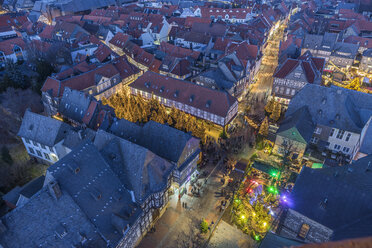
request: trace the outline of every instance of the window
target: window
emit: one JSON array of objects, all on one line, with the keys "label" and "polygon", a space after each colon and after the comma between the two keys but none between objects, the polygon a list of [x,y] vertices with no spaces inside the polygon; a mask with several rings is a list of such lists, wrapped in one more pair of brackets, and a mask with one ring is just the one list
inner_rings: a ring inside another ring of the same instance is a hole
[{"label": "window", "polygon": [[48,146],[49,149],[52,153],[53,151],[53,147]]},{"label": "window", "polygon": [[348,133],[346,137],[345,141],[349,141],[351,136],[351,133]]},{"label": "window", "polygon": [[31,154],[35,154],[35,151],[32,149],[34,148],[28,147],[28,149]]},{"label": "window", "polygon": [[336,138],[341,139],[342,139],[345,132],[344,130],[339,130],[337,134]]},{"label": "window", "polygon": [[351,148],[345,147],[343,149],[344,154],[345,153],[349,153],[350,149]]},{"label": "window", "polygon": [[317,127],[314,133],[317,134],[321,134],[322,128],[318,127]]},{"label": "window", "polygon": [[335,144],[334,147],[335,150],[340,150],[341,148],[341,146],[337,144]]},{"label": "window", "polygon": [[25,138],[25,142],[28,144],[30,144],[30,140]]},{"label": "window", "polygon": [[42,157],[42,155],[40,151],[38,150],[36,150],[38,156],[41,157]]},{"label": "window", "polygon": [[38,146],[38,143],[34,141],[31,142],[35,145],[33,146]]},{"label": "window", "polygon": [[309,231],[310,227],[308,224],[302,224],[302,225],[299,231],[298,236],[304,239],[304,237],[305,239]]},{"label": "window", "polygon": [[42,144],[40,144],[41,148],[46,149],[46,147]]},{"label": "window", "polygon": [[290,88],[287,88],[286,90],[286,94],[289,95],[290,93]]},{"label": "window", "polygon": [[49,154],[45,153],[44,152],[44,157],[49,160],[50,160]]},{"label": "window", "polygon": [[295,79],[296,78],[300,78],[301,77],[301,73],[297,72],[294,74]]},{"label": "window", "polygon": [[330,133],[330,137],[332,137],[335,131],[335,129],[333,127]]},{"label": "window", "polygon": [[310,141],[310,143],[315,144],[317,144],[319,140],[317,137],[312,137]]},{"label": "window", "polygon": [[295,95],[295,89],[292,89],[291,95],[293,95],[291,96]]}]

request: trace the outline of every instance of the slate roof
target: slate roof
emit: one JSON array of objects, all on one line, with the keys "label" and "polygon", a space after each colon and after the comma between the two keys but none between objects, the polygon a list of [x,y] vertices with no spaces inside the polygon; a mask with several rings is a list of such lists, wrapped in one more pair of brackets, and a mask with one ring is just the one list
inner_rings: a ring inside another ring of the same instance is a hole
[{"label": "slate roof", "polygon": [[[0,242],[2,246],[15,248],[32,247],[53,247],[60,248],[71,247],[79,244],[82,238],[80,234],[84,233],[87,239],[86,246],[99,247],[104,247],[105,244],[96,231],[94,225],[90,222],[82,211],[67,192],[62,191],[62,196],[56,201],[49,193],[46,187],[30,199],[26,204],[21,207],[17,208],[1,218],[7,229],[4,233],[0,233]],[[61,229],[66,231],[66,236],[62,238],[56,237],[56,232]]]},{"label": "slate roof", "polygon": [[334,86],[330,87],[325,87],[317,85],[309,84],[303,87],[292,99],[285,114],[286,117],[292,114],[302,107],[307,106],[313,121],[316,124],[322,125],[357,133],[360,133],[362,129],[372,114],[372,95],[352,90],[350,90]]},{"label": "slate roof", "polygon": [[86,129],[78,130],[69,130],[63,142],[63,146],[64,146],[72,150],[75,147],[88,140],[93,141],[95,136],[96,132],[91,129],[87,128]]},{"label": "slate roof", "polygon": [[[105,238],[109,242],[114,245],[122,238],[122,234],[116,228],[112,222],[119,217],[124,229],[127,224],[131,226],[142,212],[141,208],[137,204],[133,202],[129,191],[124,186],[115,173],[111,169],[99,152],[97,148],[89,141],[81,144],[60,160],[48,168],[48,173],[59,183],[61,190],[67,191],[82,211]],[[136,177],[135,180],[141,180]]]},{"label": "slate roof", "polygon": [[37,178],[36,178],[25,185],[24,185],[19,193],[24,196],[28,198],[30,198],[42,188],[44,183],[45,177],[46,176],[41,176]]},{"label": "slate roof", "polygon": [[97,132],[95,144],[105,144],[100,152],[111,168],[116,174],[122,183],[128,190],[132,190],[136,199],[139,203],[143,203],[147,198],[151,194],[163,191],[167,187],[168,177],[174,168],[175,166],[147,149],[124,139],[119,138],[113,135],[100,130]]},{"label": "slate roof", "polygon": [[27,110],[24,115],[20,129],[17,135],[24,138],[52,147],[63,139],[71,128],[68,124],[62,122],[55,119],[44,116],[31,112]]},{"label": "slate roof", "polygon": [[347,43],[341,42],[337,42],[334,47],[334,53],[332,54],[336,54],[339,57],[343,57],[347,58],[354,59],[358,52],[359,46],[359,44]]},{"label": "slate roof", "polygon": [[313,122],[308,108],[307,106],[303,106],[293,113],[294,114],[289,115],[280,123],[280,127],[277,131],[277,135],[299,142],[308,144],[311,139],[316,126]]},{"label": "slate roof", "polygon": [[66,87],[60,102],[58,110],[61,114],[78,122],[82,122],[84,118],[89,106],[90,106],[91,101],[90,97],[86,95],[82,92],[75,90],[71,90],[70,88]]},{"label": "slate roof", "polygon": [[364,137],[362,141],[361,142],[359,152],[366,154],[372,154],[372,121],[372,117],[371,115],[370,122],[370,123],[368,127],[365,131]]},{"label": "slate roof", "polygon": [[158,123],[153,121],[149,121],[142,127],[138,125],[123,119],[115,122],[111,125],[110,131],[114,134],[146,148],[158,155],[174,163],[178,162],[184,149],[185,149],[186,145],[192,138],[197,139],[190,134],[179,130],[178,130],[167,125]]},{"label": "slate roof", "polygon": [[372,236],[372,229],[367,227],[372,226],[372,156],[368,156],[350,164],[340,167],[334,167],[319,169],[312,169],[305,166],[297,178],[294,188],[290,195],[290,200],[293,204],[292,209],[309,218],[333,230],[334,232],[332,239],[336,240],[368,236]]},{"label": "slate roof", "polygon": [[[209,112],[222,117],[226,116],[229,110],[237,100],[226,92],[214,90],[181,80],[164,76],[153,72],[147,71],[140,77],[130,85],[131,88],[154,94],[161,97],[186,104],[193,107]],[[194,95],[194,100],[190,103],[190,97]]]}]

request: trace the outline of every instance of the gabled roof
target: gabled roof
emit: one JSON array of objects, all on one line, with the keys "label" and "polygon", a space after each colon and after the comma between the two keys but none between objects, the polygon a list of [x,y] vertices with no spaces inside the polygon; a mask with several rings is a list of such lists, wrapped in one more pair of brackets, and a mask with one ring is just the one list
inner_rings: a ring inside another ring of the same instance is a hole
[{"label": "gabled roof", "polygon": [[59,142],[64,138],[67,132],[72,127],[65,123],[52,118],[33,113],[27,110],[24,115],[20,129],[17,135],[24,138],[52,147]]},{"label": "gabled roof", "polygon": [[149,195],[162,191],[167,187],[168,177],[174,168],[174,165],[161,158],[145,148],[124,139],[119,138],[113,135],[100,130],[96,134],[95,144],[101,147],[99,144],[105,144],[100,151],[104,158],[118,177],[126,189],[133,191],[136,199],[139,203],[143,203]]},{"label": "gabled roof", "polygon": [[17,46],[24,50],[26,45],[26,43],[21,39],[23,38],[18,37],[17,38],[9,39],[2,41],[0,41],[0,51],[4,53],[6,55],[10,55],[14,53],[14,48]]},{"label": "gabled roof", "polygon": [[146,148],[163,158],[176,164],[180,159],[182,154],[188,142],[192,139],[199,140],[190,134],[171,127],[167,125],[158,123],[153,121],[149,121],[142,127],[138,125],[123,119],[121,119],[113,123],[110,129],[111,132],[116,135]]},{"label": "gabled roof", "polygon": [[331,240],[335,240],[368,236],[372,236],[372,229],[368,228],[372,223],[372,156],[368,156],[350,164],[339,167],[332,167],[320,169],[312,169],[305,166],[297,178],[294,188],[290,195],[290,208],[311,219],[335,231]]},{"label": "gabled roof", "polygon": [[91,98],[80,91],[71,89],[67,87],[65,89],[58,108],[58,112],[67,117],[79,123],[82,123],[84,119],[87,123],[90,120],[91,116],[86,116],[88,112],[87,112],[89,107],[91,107],[91,112],[93,112],[93,107],[96,107],[96,105],[91,105]]},{"label": "gabled roof", "polygon": [[111,44],[121,48],[125,48],[124,47],[129,40],[130,38],[130,36],[122,33],[120,32],[119,32],[108,42]]}]

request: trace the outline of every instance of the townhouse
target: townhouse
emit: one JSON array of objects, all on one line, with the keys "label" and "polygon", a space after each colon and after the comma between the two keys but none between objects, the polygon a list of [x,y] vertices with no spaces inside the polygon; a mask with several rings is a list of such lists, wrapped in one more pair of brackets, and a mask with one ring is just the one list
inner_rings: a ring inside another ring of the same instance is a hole
[{"label": "townhouse", "polygon": [[111,95],[124,89],[124,87],[135,80],[141,73],[137,68],[130,64],[126,58],[122,56],[117,58],[110,62],[97,67],[94,65],[89,65],[83,62],[84,66],[80,66],[77,68],[71,68],[53,76],[47,78],[41,90],[42,92],[42,99],[47,111],[48,115],[55,115],[57,111],[57,107],[64,92],[65,87],[69,87],[71,89],[81,91],[86,94],[93,95],[98,101],[103,97],[107,98]]},{"label": "townhouse", "polygon": [[[296,117],[300,111],[308,111],[306,119],[303,119],[304,123],[314,123],[310,125],[300,125],[300,127],[306,135],[305,141],[308,149],[319,151],[324,156],[330,155],[332,159],[341,156],[349,160],[353,157],[357,157],[362,143],[369,141],[361,139],[369,128],[369,120],[372,115],[372,98],[369,94],[332,86],[330,88],[312,84],[307,84],[293,97],[286,112],[283,124],[289,122]],[[288,141],[297,138],[296,132],[291,136],[287,137]],[[290,122],[293,124],[287,126],[287,130],[295,126],[297,122]],[[276,142],[275,146],[283,146],[281,142]],[[313,133],[309,140],[308,132]],[[359,152],[363,153],[363,149]]]},{"label": "townhouse", "polygon": [[3,67],[7,61],[11,61],[11,62],[15,63],[18,61],[22,61],[26,59],[27,57],[26,47],[26,43],[20,37],[9,39],[1,41],[0,42],[0,62]]},{"label": "townhouse", "polygon": [[282,64],[278,66],[273,76],[273,85],[272,94],[275,94],[275,99],[284,105],[288,105],[291,100],[296,94],[299,91],[307,84],[314,84],[321,85],[321,78],[325,64],[325,60],[322,58],[313,57],[310,52],[306,52],[306,53],[296,59],[289,58]]},{"label": "townhouse", "polygon": [[167,107],[173,107],[202,119],[210,121],[220,126],[225,126],[236,116],[238,109],[238,103],[236,99],[226,92],[211,89],[188,82],[168,77],[152,72],[148,71],[131,84],[129,85],[132,95],[140,95],[148,100],[154,97],[159,100],[159,102]]}]

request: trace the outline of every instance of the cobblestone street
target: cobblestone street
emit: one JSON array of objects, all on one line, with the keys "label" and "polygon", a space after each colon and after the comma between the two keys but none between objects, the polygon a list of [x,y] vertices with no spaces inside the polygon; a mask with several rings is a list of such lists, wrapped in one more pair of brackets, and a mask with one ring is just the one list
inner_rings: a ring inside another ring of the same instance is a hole
[{"label": "cobblestone street", "polygon": [[[222,198],[216,196],[216,192],[220,191],[222,187],[220,180],[222,176],[220,169],[222,168],[221,164],[214,170],[208,179],[206,185],[202,186],[202,190],[201,197],[193,197],[185,194],[181,199],[181,201],[178,200],[178,194],[173,195],[170,200],[169,206],[163,216],[159,219],[155,225],[156,231],[153,233],[148,233],[141,242],[138,247],[142,248],[157,247],[167,247],[171,248],[180,247],[200,247],[208,237],[209,233],[201,236],[199,227],[201,219],[204,218],[210,223],[217,220],[219,213],[220,215],[219,208]],[[182,208],[182,202],[187,202],[187,208]],[[204,179],[200,179],[199,180],[204,181]]]}]

